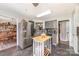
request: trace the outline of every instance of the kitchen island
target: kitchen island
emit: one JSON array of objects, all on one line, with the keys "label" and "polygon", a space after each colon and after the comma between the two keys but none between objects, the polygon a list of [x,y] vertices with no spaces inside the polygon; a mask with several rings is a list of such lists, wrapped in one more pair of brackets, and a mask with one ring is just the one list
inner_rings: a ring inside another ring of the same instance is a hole
[{"label": "kitchen island", "polygon": [[33,40],[33,55],[36,56],[48,56],[51,52],[51,36],[43,35],[39,35],[41,36],[37,36],[32,38]]}]

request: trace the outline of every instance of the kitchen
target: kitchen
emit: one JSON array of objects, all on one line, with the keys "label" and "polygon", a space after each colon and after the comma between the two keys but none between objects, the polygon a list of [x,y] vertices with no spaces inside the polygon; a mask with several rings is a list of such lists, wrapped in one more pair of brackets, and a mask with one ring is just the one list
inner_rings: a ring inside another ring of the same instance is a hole
[{"label": "kitchen", "polygon": [[[78,24],[79,6],[78,4],[70,4],[66,3],[68,4],[63,3],[65,4],[61,4],[45,3],[33,3],[25,4],[22,3],[18,4],[1,4],[0,7],[2,6],[4,7],[0,10],[7,9],[6,12],[0,14],[4,15],[6,14],[8,16],[12,19],[14,20],[15,18],[16,26],[16,46],[15,48],[6,50],[6,52],[3,51],[2,53],[1,51],[1,56],[2,54],[4,52],[3,56],[8,51],[12,53],[13,54],[8,54],[10,55],[27,56],[66,56],[79,55],[78,40],[78,35],[75,34],[78,34],[78,26],[79,24]],[[16,52],[12,52],[13,51],[14,51]],[[16,51],[15,50],[16,48]]]}]

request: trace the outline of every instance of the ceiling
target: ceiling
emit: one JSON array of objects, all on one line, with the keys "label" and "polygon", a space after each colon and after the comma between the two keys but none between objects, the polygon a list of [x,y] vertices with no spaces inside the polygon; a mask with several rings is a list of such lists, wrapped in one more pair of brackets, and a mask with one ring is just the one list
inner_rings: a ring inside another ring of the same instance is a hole
[{"label": "ceiling", "polygon": [[[71,14],[74,8],[74,6],[78,6],[79,4],[66,4],[68,3],[64,4],[60,4],[48,3],[38,3],[40,4],[36,7],[34,7],[32,3],[25,3],[27,4],[23,3],[8,3],[10,4],[6,3],[0,3],[0,16],[2,16],[14,18],[20,18],[25,17],[33,19],[33,18],[40,19],[45,19],[50,17],[50,16],[54,17],[59,15],[63,15],[67,14],[65,15]],[[36,18],[36,14],[37,15],[47,10],[49,10],[47,9],[51,10],[52,13],[49,15],[38,18]]]}]

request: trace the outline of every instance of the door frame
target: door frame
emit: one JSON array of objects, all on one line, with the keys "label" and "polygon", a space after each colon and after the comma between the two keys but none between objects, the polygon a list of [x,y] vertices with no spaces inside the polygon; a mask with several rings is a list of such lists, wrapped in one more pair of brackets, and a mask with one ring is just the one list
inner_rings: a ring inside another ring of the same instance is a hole
[{"label": "door frame", "polygon": [[68,21],[69,23],[69,20],[61,20],[63,21],[58,21],[58,46],[60,43],[60,24],[61,22],[65,22]]}]

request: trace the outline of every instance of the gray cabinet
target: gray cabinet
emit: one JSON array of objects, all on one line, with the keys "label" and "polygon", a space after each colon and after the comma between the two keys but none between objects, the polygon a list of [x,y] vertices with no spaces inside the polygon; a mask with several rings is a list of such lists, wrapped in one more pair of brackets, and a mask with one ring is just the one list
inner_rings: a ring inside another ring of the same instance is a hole
[{"label": "gray cabinet", "polygon": [[57,28],[57,20],[54,20],[50,21],[46,21],[45,24],[45,28]]},{"label": "gray cabinet", "polygon": [[18,44],[21,49],[25,49],[24,48],[29,46],[32,45],[31,32],[31,23],[29,22],[24,21],[26,20],[22,20],[19,24],[18,33],[19,31],[18,38],[19,36],[18,43]]},{"label": "gray cabinet", "polygon": [[45,24],[45,29],[47,30],[47,34],[51,36],[52,36],[52,44],[56,44],[57,40],[56,42],[57,38],[57,20],[53,20],[49,21],[46,21]]}]

